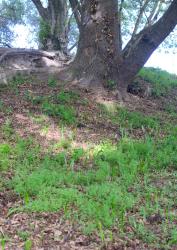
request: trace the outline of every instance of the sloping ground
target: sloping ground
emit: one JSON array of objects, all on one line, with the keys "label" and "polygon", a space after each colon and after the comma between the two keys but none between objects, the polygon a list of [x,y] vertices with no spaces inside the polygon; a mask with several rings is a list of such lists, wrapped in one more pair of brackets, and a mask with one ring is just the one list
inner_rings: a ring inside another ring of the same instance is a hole
[{"label": "sloping ground", "polygon": [[[130,101],[120,106],[116,99],[111,93],[97,94],[93,92],[79,89],[67,82],[57,80],[52,74],[48,79],[39,82],[35,79],[16,77],[10,86],[0,86],[0,169],[1,173],[0,186],[0,240],[2,249],[28,249],[112,249],[176,249],[177,243],[177,217],[176,194],[177,186],[176,178],[177,160],[176,154],[177,148],[177,130],[176,126],[177,116],[173,108],[167,110],[160,98],[141,98],[137,96],[130,95]],[[168,96],[161,97],[167,101]],[[172,90],[171,95],[176,98]]]}]

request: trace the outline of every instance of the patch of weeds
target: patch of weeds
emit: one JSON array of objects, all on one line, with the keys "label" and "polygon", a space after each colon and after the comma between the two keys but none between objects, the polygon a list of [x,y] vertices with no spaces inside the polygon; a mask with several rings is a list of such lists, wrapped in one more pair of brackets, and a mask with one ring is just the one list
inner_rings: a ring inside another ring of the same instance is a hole
[{"label": "patch of weeds", "polygon": [[[125,221],[125,216],[127,209],[132,207],[136,199],[134,196],[126,191],[129,186],[138,181],[138,175],[147,173],[151,169],[152,165],[162,169],[164,162],[160,160],[159,156],[163,147],[161,149],[162,141],[158,146],[150,139],[145,142],[140,142],[133,140],[129,140],[126,138],[116,146],[108,144],[101,146],[95,153],[95,167],[91,170],[81,171],[75,172],[72,167],[70,171],[68,168],[84,156],[85,152],[81,149],[74,149],[72,154],[61,153],[55,156],[46,156],[36,164],[33,156],[32,163],[36,166],[31,172],[31,164],[28,162],[30,150],[25,157],[25,166],[22,160],[21,165],[23,165],[23,172],[18,168],[15,178],[13,180],[13,185],[16,191],[25,197],[27,193],[29,197],[29,202],[25,205],[25,209],[33,211],[56,211],[61,209],[66,206],[69,208],[73,204],[77,209],[81,220],[100,223],[105,227],[109,227],[114,224],[116,218],[119,218],[119,224],[123,229]],[[171,154],[173,147],[167,150]],[[82,186],[83,193],[78,187]],[[170,159],[171,163],[174,159]],[[36,199],[31,200],[32,197]]]},{"label": "patch of weeds", "polygon": [[146,68],[141,69],[138,75],[139,77],[148,82],[152,84],[152,95],[156,96],[154,97],[166,96],[172,88],[177,87],[177,77],[175,74],[171,74],[166,71],[162,70],[158,68],[154,68],[150,67],[148,68],[144,67]]},{"label": "patch of weeds", "polygon": [[74,109],[74,108],[65,105],[55,104],[48,102],[44,102],[42,105],[42,111],[46,114],[50,116],[56,117],[60,118],[61,122],[63,122],[67,124],[72,124],[76,123],[76,113]]},{"label": "patch of weeds", "polygon": [[0,100],[0,111],[3,111],[4,107],[4,104],[2,100]]},{"label": "patch of weeds", "polygon": [[3,124],[1,128],[2,128],[2,131],[3,135],[7,138],[11,138],[9,137],[13,136],[14,132],[14,129],[12,127],[12,123],[10,119],[7,119],[4,124]]},{"label": "patch of weeds", "polygon": [[30,235],[30,233],[26,231],[18,231],[18,235],[23,241],[27,241]]},{"label": "patch of weeds", "polygon": [[38,104],[42,104],[46,98],[43,96],[34,96],[32,92],[28,90],[26,90],[24,94],[24,98],[25,100],[30,102],[34,105]]},{"label": "patch of weeds", "polygon": [[116,87],[116,82],[113,80],[109,79],[106,83],[105,85],[106,87],[107,88],[111,90],[115,89]]},{"label": "patch of weeds", "polygon": [[168,244],[171,246],[177,245],[177,229],[175,228],[171,230],[170,234],[170,238]]},{"label": "patch of weeds", "polygon": [[52,76],[50,76],[48,80],[48,86],[51,87],[56,87],[57,86],[57,82],[56,78],[55,78]]},{"label": "patch of weeds", "polygon": [[11,107],[7,107],[5,106],[3,101],[1,99],[0,102],[0,111],[3,112],[8,115],[13,113],[13,109]]},{"label": "patch of weeds", "polygon": [[139,112],[129,111],[126,108],[118,107],[113,106],[115,107],[113,109],[106,105],[102,104],[100,107],[104,115],[110,119],[111,119],[112,123],[128,129],[150,128],[157,130],[159,127],[159,120],[156,118],[144,115]]},{"label": "patch of weeds", "polygon": [[72,141],[68,138],[62,138],[59,143],[58,142],[55,146],[55,148],[58,148],[69,149],[71,146]]},{"label": "patch of weeds", "polygon": [[8,169],[10,164],[9,163],[9,159],[11,152],[11,146],[8,144],[0,144],[0,170],[3,171],[7,170]]},{"label": "patch of weeds", "polygon": [[10,84],[12,84],[14,86],[18,86],[23,84],[27,82],[30,82],[31,81],[29,76],[24,76],[20,74],[16,74],[12,79],[10,82]]},{"label": "patch of weeds", "polygon": [[177,109],[174,104],[169,104],[165,106],[165,111],[171,114],[174,114],[175,116]]},{"label": "patch of weeds", "polygon": [[[134,199],[132,195],[127,193],[126,190],[122,189],[116,180],[116,174],[115,181],[109,183],[110,177],[110,167],[106,164],[101,164],[93,170],[81,171],[75,172],[71,166],[85,156],[83,149],[79,148],[74,150],[69,155],[63,152],[54,156],[47,155],[38,162],[33,155],[34,162],[28,161],[30,151],[26,152],[26,156],[23,155],[24,160],[21,159],[20,166],[17,167],[15,176],[11,183],[17,192],[25,199],[27,193],[28,195],[28,202],[25,202],[24,209],[31,211],[57,211],[66,208],[71,214],[74,205],[76,209],[75,214],[78,214],[81,222],[86,222],[86,226],[95,222],[98,228],[100,224],[104,227],[113,225],[118,216],[122,222],[122,216],[125,215],[125,211],[134,204]],[[31,164],[35,165],[33,168]]]},{"label": "patch of weeds", "polygon": [[6,248],[6,242],[10,239],[8,237],[4,236],[1,238],[0,236],[0,245],[2,250],[5,250]]},{"label": "patch of weeds", "polygon": [[[177,159],[175,155],[177,151],[177,139],[175,135],[176,128],[165,138],[155,140],[149,137],[143,140],[136,140],[125,137],[116,145],[106,142],[99,145],[89,153],[93,154],[92,166],[87,167],[87,153],[81,148],[72,148],[68,143],[64,142],[62,146],[62,152],[58,153],[53,153],[49,152],[41,155],[39,146],[35,144],[33,140],[19,140],[12,151],[3,146],[1,151],[5,154],[12,155],[13,161],[14,177],[9,182],[9,186],[15,190],[21,197],[24,200],[22,210],[33,212],[51,212],[62,211],[64,217],[76,220],[86,234],[97,233],[104,243],[106,236],[106,230],[116,226],[121,233],[125,233],[127,222],[134,228],[130,237],[135,237],[140,239],[150,245],[155,245],[157,235],[149,230],[144,222],[151,215],[158,213],[164,217],[164,209],[167,211],[165,204],[171,205],[168,211],[175,205],[170,201],[174,200],[174,196],[169,198],[170,194],[174,194],[174,184],[159,191],[158,186],[152,186],[149,182],[149,175],[153,172],[155,177],[157,169],[163,174],[164,169],[173,168],[177,165]],[[172,230],[172,234],[164,240],[164,245],[175,244],[176,231]],[[138,213],[138,220],[128,221],[128,217],[130,213],[135,208]],[[163,223],[173,223],[174,219],[169,211]],[[77,168],[81,162],[85,168]]]},{"label": "patch of weeds", "polygon": [[132,126],[132,128],[143,128],[141,127],[148,128],[157,128],[159,124],[158,125],[158,121],[155,118],[147,116],[145,116],[138,112],[133,112],[127,111],[127,110],[123,108],[119,108],[118,111],[118,115],[119,119],[122,124],[120,125],[127,127]]},{"label": "patch of weeds", "polygon": [[25,244],[24,245],[24,250],[31,250],[32,248],[32,241],[30,240],[26,240]]},{"label": "patch of weeds", "polygon": [[44,128],[41,129],[41,133],[44,135],[47,135],[49,131],[49,126],[46,125],[42,127]]},{"label": "patch of weeds", "polygon": [[43,125],[44,123],[48,121],[48,117],[47,116],[42,114],[43,115],[37,115],[31,114],[32,119],[35,123]]},{"label": "patch of weeds", "polygon": [[153,243],[157,241],[157,238],[154,233],[149,230],[147,230],[144,224],[143,225],[143,221],[142,223],[138,223],[138,222],[133,219],[135,218],[131,218],[129,219],[130,221],[130,225],[132,225],[135,233],[138,238],[149,244]]},{"label": "patch of weeds", "polygon": [[79,96],[80,97],[78,93],[73,91],[61,91],[57,96],[57,100],[60,104],[61,103],[65,104],[70,103],[76,100],[79,100]]}]

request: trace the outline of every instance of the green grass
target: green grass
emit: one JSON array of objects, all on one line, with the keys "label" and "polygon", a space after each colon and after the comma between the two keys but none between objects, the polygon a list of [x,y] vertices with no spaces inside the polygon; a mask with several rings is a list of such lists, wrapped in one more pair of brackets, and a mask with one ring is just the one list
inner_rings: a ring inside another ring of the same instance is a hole
[{"label": "green grass", "polygon": [[146,128],[144,129],[150,128],[154,130],[156,130],[159,128],[160,124],[160,122],[158,118],[156,117],[143,115],[142,113],[133,111],[129,111],[125,108],[117,106],[111,107],[105,105],[101,105],[100,107],[102,112],[106,119],[110,119],[113,124],[118,125],[120,126],[118,127],[122,127],[125,129],[133,129]]},{"label": "green grass", "polygon": [[70,103],[71,103],[78,100],[80,97],[78,93],[73,91],[61,91],[57,96],[56,98],[59,103],[65,103],[63,104]]},{"label": "green grass", "polygon": [[79,99],[79,95],[75,92],[71,91],[62,91],[55,95],[49,96],[36,96],[32,93],[26,90],[24,98],[28,101],[32,103],[32,105],[37,105],[41,106],[41,109],[44,114],[52,117],[59,118],[59,121],[62,123],[70,125],[70,124],[74,124],[77,122],[76,113],[76,112],[73,106],[74,102],[78,100]]},{"label": "green grass", "polygon": [[[31,212],[49,212],[62,211],[65,217],[78,222],[85,233],[99,232],[102,236],[105,229],[110,229],[116,225],[123,233],[127,220],[126,214],[136,206],[142,199],[145,200],[145,207],[140,206],[140,211],[145,216],[156,211],[160,206],[160,202],[163,196],[156,195],[158,199],[155,204],[151,199],[151,195],[158,192],[146,185],[141,191],[141,181],[153,171],[166,171],[168,168],[175,169],[177,165],[177,157],[175,152],[177,151],[177,141],[174,130],[170,135],[160,141],[154,141],[151,137],[141,141],[126,138],[123,138],[117,146],[110,143],[103,143],[94,148],[91,152],[87,152],[80,148],[67,148],[62,152],[54,155],[51,150],[44,155],[41,148],[31,139],[27,140],[18,140],[15,146],[11,146],[7,144],[1,144],[0,151],[1,155],[6,162],[6,168],[13,168],[14,176],[8,185],[17,193],[21,196],[24,201],[24,205],[21,209]],[[142,231],[141,225],[136,225],[137,234],[144,238],[147,232]],[[75,166],[80,162],[86,166],[81,170],[75,170]],[[87,159],[92,160],[92,167],[87,167]],[[135,187],[135,191],[129,192],[131,187]],[[155,241],[152,236],[148,241]]]},{"label": "green grass", "polygon": [[26,83],[31,83],[33,79],[32,78],[31,76],[25,75],[21,75],[19,72],[19,74],[17,73],[12,79],[9,83],[10,88],[12,88],[16,91],[17,91],[17,87]]},{"label": "green grass", "polygon": [[1,99],[0,102],[0,112],[2,112],[8,115],[13,113],[13,108],[11,107],[7,107]]},{"label": "green grass", "polygon": [[42,104],[42,111],[46,114],[50,116],[57,117],[59,118],[61,122],[63,122],[67,124],[72,124],[76,123],[76,114],[74,108],[73,108],[69,106],[57,104],[54,104],[47,101]]},{"label": "green grass", "polygon": [[[152,116],[146,116],[139,112],[134,112],[118,106],[100,105],[96,117],[108,120],[112,126],[117,126],[118,130],[122,129],[121,138],[118,143],[104,141],[85,150],[81,147],[76,147],[74,142],[77,132],[69,130],[67,125],[73,125],[77,124],[76,104],[83,104],[78,93],[71,91],[63,91],[50,96],[35,96],[30,92],[26,92],[24,98],[39,108],[41,114],[31,114],[34,122],[41,125],[42,132],[46,133],[48,129],[48,123],[51,117],[61,122],[62,128],[60,141],[44,149],[32,138],[22,139],[15,134],[12,122],[9,118],[1,127],[1,135],[3,139],[0,143],[0,174],[4,177],[6,173],[10,173],[10,179],[0,178],[0,191],[7,189],[12,191],[20,197],[22,201],[10,209],[8,215],[20,212],[58,212],[66,219],[72,223],[77,223],[79,229],[85,234],[97,234],[103,244],[108,240],[114,242],[114,237],[127,238],[133,241],[137,239],[148,244],[148,249],[171,249],[175,246],[177,233],[175,226],[175,207],[177,194],[176,177],[177,171],[177,127],[167,121],[164,125],[160,118]],[[25,242],[24,249],[32,249],[31,233],[27,231],[18,231],[17,233],[21,240]],[[128,136],[130,132],[135,133],[138,129],[145,132],[143,137],[134,139]],[[148,223],[148,218],[157,214],[163,219],[159,222]],[[9,239],[0,236],[0,244],[3,249]],[[0,102],[0,111],[4,112],[5,108],[4,102]]]},{"label": "green grass", "polygon": [[51,76],[50,76],[48,80],[48,86],[51,87],[56,87],[57,85],[57,81],[55,77]]},{"label": "green grass", "polygon": [[177,87],[177,75],[168,73],[169,72],[156,68],[148,67],[150,68],[142,68],[139,73],[138,76],[144,80],[152,84],[152,94],[157,97],[165,95],[167,95],[169,91],[173,89],[175,87]]}]

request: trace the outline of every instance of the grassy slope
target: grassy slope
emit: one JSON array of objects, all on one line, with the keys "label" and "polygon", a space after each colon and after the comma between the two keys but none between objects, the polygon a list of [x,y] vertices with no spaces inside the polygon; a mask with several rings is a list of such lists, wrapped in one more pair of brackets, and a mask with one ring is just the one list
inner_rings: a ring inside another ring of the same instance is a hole
[{"label": "grassy slope", "polygon": [[[46,212],[50,217],[53,212],[74,226],[75,236],[78,231],[89,238],[88,249],[91,249],[92,243],[97,242],[93,249],[103,246],[107,249],[126,246],[133,249],[174,249],[177,243],[176,216],[176,184],[175,180],[177,167],[177,128],[175,124],[176,115],[163,113],[151,115],[145,114],[138,111],[131,111],[116,104],[99,104],[95,102],[88,96],[83,98],[83,94],[79,91],[67,90],[53,79],[49,79],[48,84],[39,86],[32,81],[29,86],[29,80],[18,79],[8,88],[1,89],[0,111],[2,116],[0,139],[0,170],[3,177],[0,181],[0,200],[7,191],[17,196],[14,202],[4,206],[0,214],[2,218],[6,216],[14,220],[14,216],[26,213],[37,213]],[[0,236],[2,247],[23,243],[27,250],[40,245],[35,240],[35,230],[28,225],[23,231],[23,222],[18,230],[6,228]],[[148,81],[155,79],[163,79],[155,69],[148,71],[144,70],[140,73],[144,78],[148,77]],[[50,134],[51,126],[54,131],[54,138],[50,141],[45,141]],[[61,230],[59,244],[65,236],[65,232]],[[50,232],[47,237],[52,246],[57,243],[51,240]],[[170,85],[172,89],[174,84],[172,77]],[[27,123],[22,124],[26,118]],[[43,236],[38,232],[39,238]],[[58,130],[61,134],[57,137]],[[15,92],[15,98],[11,98]],[[13,239],[15,235],[18,240]]]}]

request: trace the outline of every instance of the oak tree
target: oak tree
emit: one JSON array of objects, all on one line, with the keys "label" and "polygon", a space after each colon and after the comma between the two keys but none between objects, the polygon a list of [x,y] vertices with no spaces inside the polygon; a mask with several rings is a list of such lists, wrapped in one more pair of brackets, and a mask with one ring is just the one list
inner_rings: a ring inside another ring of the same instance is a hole
[{"label": "oak tree", "polygon": [[[160,16],[161,7],[164,1],[160,0],[146,0],[138,1],[140,4],[139,13],[129,41],[124,48],[122,44],[121,28],[122,24],[122,13],[124,6],[124,0],[119,1],[115,0],[69,0],[78,25],[80,34],[77,53],[74,61],[71,66],[71,71],[73,76],[78,78],[81,83],[94,87],[103,85],[116,84],[122,96],[126,95],[127,87],[133,80],[137,73],[144,65],[152,54],[164,40],[173,30],[177,23],[177,0],[169,1],[168,7],[163,14]],[[142,19],[147,8],[146,21],[142,28]],[[151,4],[151,8],[149,8],[149,4]]]}]

